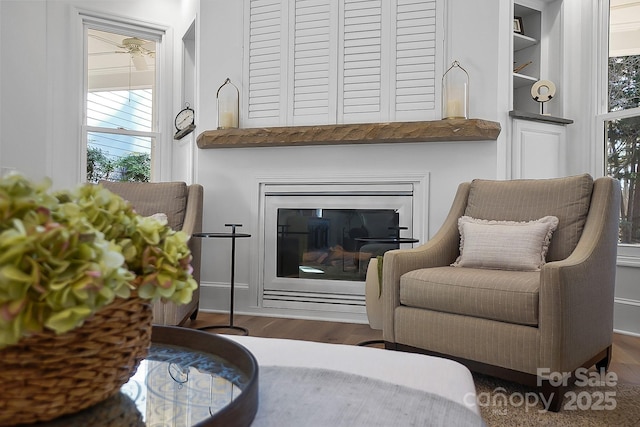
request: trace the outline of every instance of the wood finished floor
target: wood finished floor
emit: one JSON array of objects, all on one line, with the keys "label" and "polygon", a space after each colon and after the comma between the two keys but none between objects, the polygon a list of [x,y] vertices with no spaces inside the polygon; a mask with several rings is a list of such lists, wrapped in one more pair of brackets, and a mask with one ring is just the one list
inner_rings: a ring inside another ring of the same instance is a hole
[{"label": "wood finished floor", "polygon": [[[364,341],[382,339],[382,332],[371,329],[367,324],[361,324],[308,320],[279,318],[258,316],[234,315],[234,324],[248,329],[251,336],[274,338],[281,338],[303,340],[319,342],[355,345]],[[640,385],[640,338],[621,334],[614,334],[613,345],[613,357],[609,371],[617,373],[619,383],[630,383]],[[228,324],[228,314],[208,313],[201,312],[195,320],[184,326],[195,328],[212,325]],[[221,333],[235,333],[225,330]]]}]

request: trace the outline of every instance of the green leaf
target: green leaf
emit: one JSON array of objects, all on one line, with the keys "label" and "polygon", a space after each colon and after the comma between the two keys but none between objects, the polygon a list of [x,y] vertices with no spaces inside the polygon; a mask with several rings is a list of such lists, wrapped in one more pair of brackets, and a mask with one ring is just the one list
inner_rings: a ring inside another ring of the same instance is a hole
[{"label": "green leaf", "polygon": [[63,333],[73,329],[81,324],[88,316],[92,314],[91,310],[87,307],[72,307],[51,315],[45,323],[46,327],[58,333]]},{"label": "green leaf", "polygon": [[19,269],[12,265],[6,265],[0,269],[0,283],[6,283],[6,281],[23,282],[27,283],[31,281],[32,277],[28,274]]}]

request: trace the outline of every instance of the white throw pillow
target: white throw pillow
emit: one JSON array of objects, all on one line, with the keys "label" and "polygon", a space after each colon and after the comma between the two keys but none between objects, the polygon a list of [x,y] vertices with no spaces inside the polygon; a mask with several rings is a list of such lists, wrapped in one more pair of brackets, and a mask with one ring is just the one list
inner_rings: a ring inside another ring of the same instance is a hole
[{"label": "white throw pillow", "polygon": [[168,218],[166,214],[164,213],[156,213],[154,214],[149,216],[149,218],[152,218],[160,222],[161,224],[166,225],[168,222]]},{"label": "white throw pillow", "polygon": [[546,261],[546,256],[552,234],[558,226],[558,218],[554,216],[546,216],[537,220],[526,222],[503,221],[476,219],[468,216],[463,216],[457,221],[461,238],[460,243],[460,255],[452,266],[461,267],[529,271],[538,271]]}]

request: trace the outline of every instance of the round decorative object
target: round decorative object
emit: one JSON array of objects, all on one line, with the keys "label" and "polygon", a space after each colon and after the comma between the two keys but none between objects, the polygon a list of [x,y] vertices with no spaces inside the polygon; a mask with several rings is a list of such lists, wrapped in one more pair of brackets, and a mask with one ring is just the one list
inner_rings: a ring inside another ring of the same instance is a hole
[{"label": "round decorative object", "polygon": [[556,87],[554,83],[548,80],[540,80],[533,84],[531,91],[531,95],[535,101],[542,102],[547,102],[555,96],[556,91]]},{"label": "round decorative object", "polygon": [[176,116],[174,123],[177,130],[180,131],[194,124],[195,114],[194,110],[190,108],[189,103],[186,103],[185,108],[180,111]]},{"label": "round decorative object", "polygon": [[2,394],[0,401],[0,425],[13,425],[47,421],[63,415],[75,413],[103,401],[119,392],[120,388],[135,373],[140,361],[146,357],[151,339],[152,308],[149,302],[140,298],[133,297],[128,299],[119,298],[90,317],[82,326],[63,334],[58,335],[51,331],[34,334],[24,338],[15,345],[0,350],[2,365],[0,372],[0,387]]}]

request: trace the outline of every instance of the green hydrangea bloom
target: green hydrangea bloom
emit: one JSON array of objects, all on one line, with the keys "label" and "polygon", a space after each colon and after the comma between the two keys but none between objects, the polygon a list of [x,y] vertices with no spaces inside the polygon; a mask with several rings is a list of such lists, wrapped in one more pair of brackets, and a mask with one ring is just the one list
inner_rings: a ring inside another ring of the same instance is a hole
[{"label": "green hydrangea bloom", "polygon": [[50,193],[50,180],[36,184],[19,175],[12,175],[0,180],[0,348],[17,343],[22,337],[49,329],[61,334],[78,327],[91,315],[117,298],[129,298],[133,292],[143,298],[154,300],[162,299],[184,304],[189,302],[197,285],[191,274],[191,255],[187,245],[187,236],[152,218],[144,218],[136,214],[129,203],[99,185],[85,184],[73,190]]}]

